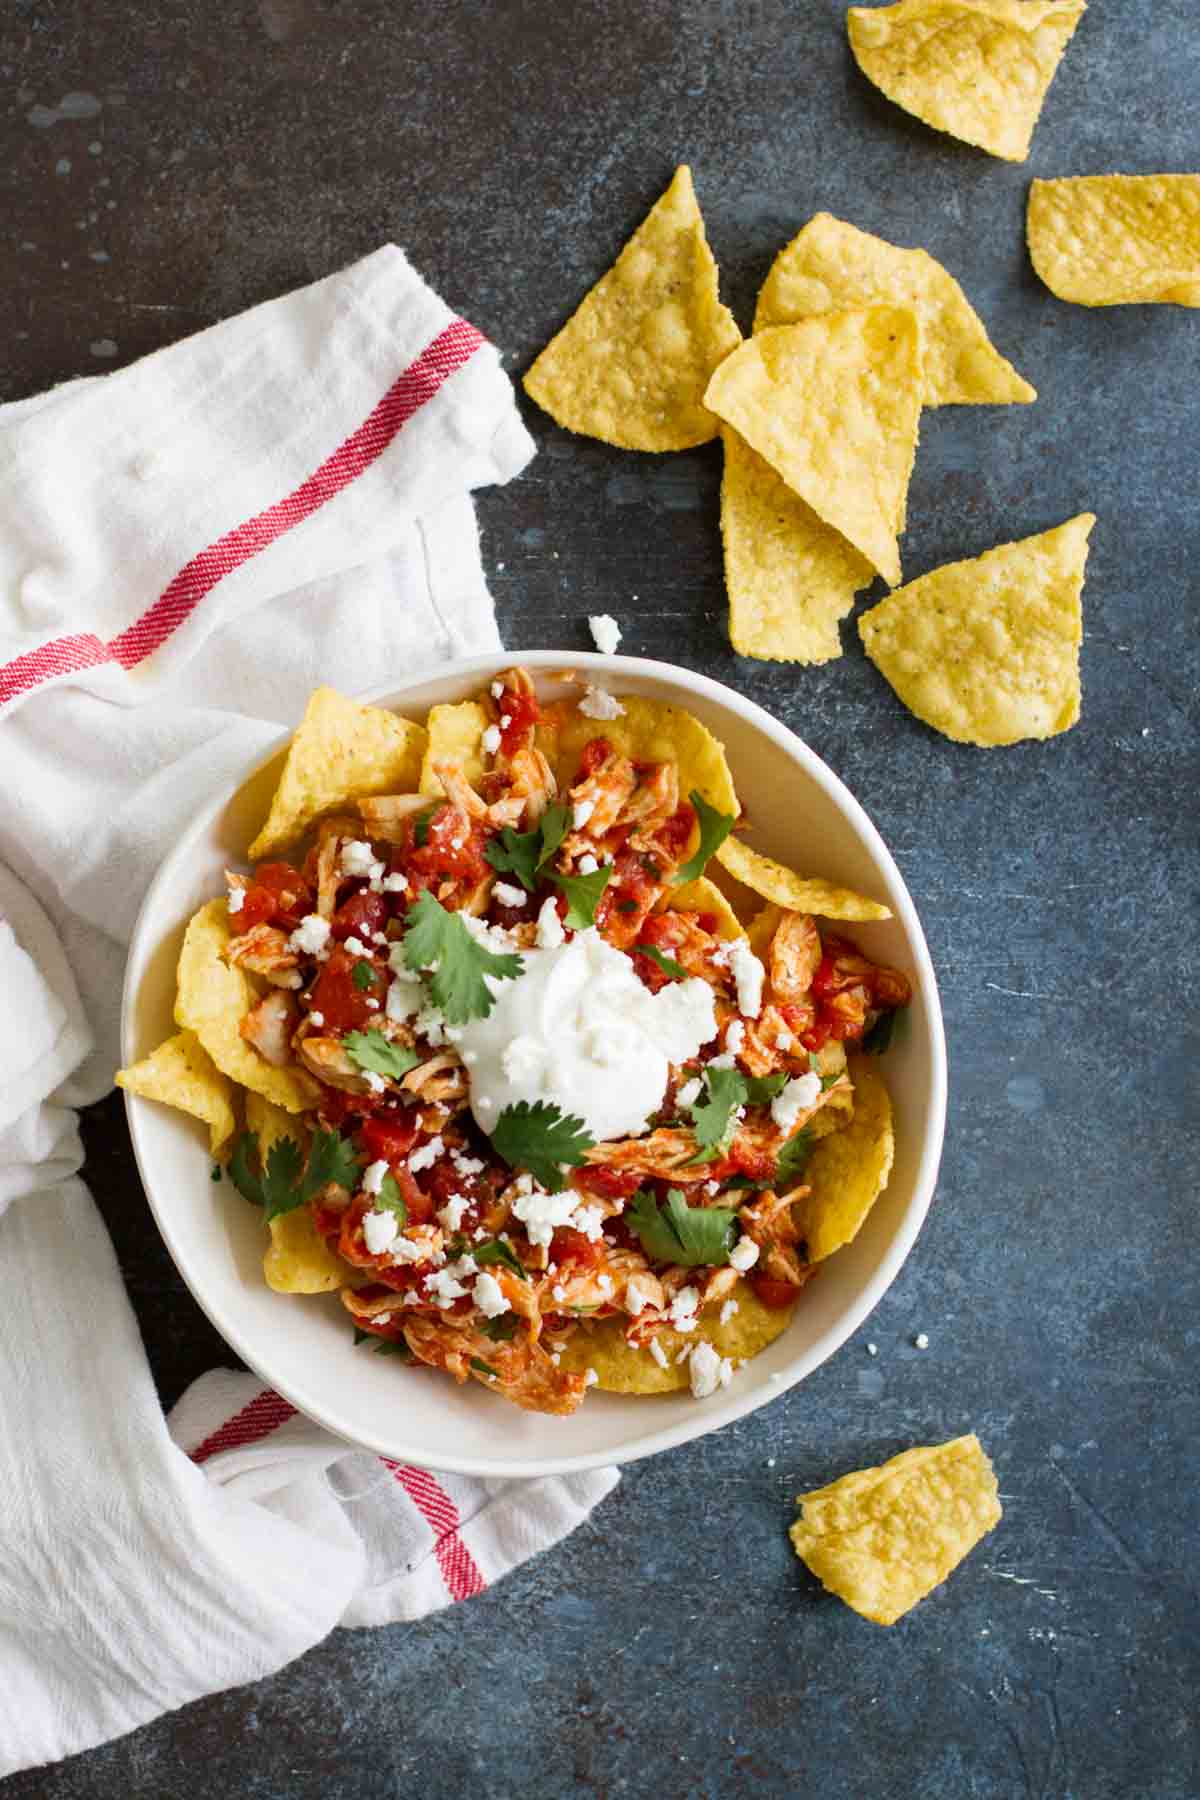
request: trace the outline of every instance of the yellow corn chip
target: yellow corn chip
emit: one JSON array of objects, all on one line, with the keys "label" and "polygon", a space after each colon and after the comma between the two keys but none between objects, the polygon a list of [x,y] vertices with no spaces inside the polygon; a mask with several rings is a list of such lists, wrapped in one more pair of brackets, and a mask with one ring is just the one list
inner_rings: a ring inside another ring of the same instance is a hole
[{"label": "yellow corn chip", "polygon": [[561,1367],[575,1373],[594,1367],[601,1390],[639,1395],[679,1391],[691,1383],[687,1360],[675,1361],[684,1347],[704,1340],[734,1362],[749,1360],[784,1332],[791,1321],[795,1307],[767,1308],[746,1282],[740,1281],[735,1291],[739,1310],[722,1325],[717,1305],[706,1310],[694,1331],[685,1335],[667,1327],[657,1335],[668,1365],[664,1369],[647,1349],[633,1348],[624,1337],[622,1318],[610,1318],[592,1326],[584,1325],[572,1335],[562,1353]]},{"label": "yellow corn chip", "polygon": [[[355,1272],[329,1249],[317,1230],[309,1208],[303,1206],[268,1221],[271,1242],[264,1256],[263,1266],[266,1282],[276,1292],[306,1294],[334,1291],[347,1283]],[[252,1091],[246,1094],[245,1107],[246,1128],[257,1137],[259,1155],[264,1161],[274,1143],[285,1136],[301,1143],[306,1134],[303,1127],[285,1110]]]},{"label": "yellow corn chip", "polygon": [[563,427],[625,448],[650,451],[678,450],[709,441],[717,434],[717,422],[703,405],[704,389],[713,370],[741,338],[732,314],[718,300],[718,271],[707,242],[688,167],[684,165],[607,274],[597,284],[526,374],[523,385],[532,398]]},{"label": "yellow corn chip", "polygon": [[1167,303],[1200,308],[1200,174],[1134,176],[1115,174],[1032,182],[1026,226],[1031,257],[1041,279],[1060,299],[1090,307],[1136,303]]},{"label": "yellow corn chip", "polygon": [[299,1112],[314,1104],[320,1090],[300,1068],[277,1068],[258,1055],[239,1034],[239,1024],[258,996],[244,972],[223,962],[221,953],[231,937],[225,898],[214,899],[201,908],[188,923],[178,965],[178,991],[174,1015],[179,1026],[195,1035],[221,1073],[291,1112]]},{"label": "yellow corn chip", "polygon": [[745,656],[810,664],[824,663],[842,654],[838,623],[852,608],[855,593],[873,580],[873,567],[844,537],[825,522],[736,431],[723,426],[724,466],[721,494],[721,517],[731,642]]},{"label": "yellow corn chip", "polygon": [[904,527],[906,495],[915,454],[923,379],[917,315],[908,307],[877,306],[829,313],[758,333],[727,358],[710,381],[705,403],[757,450],[796,493],[894,585],[901,578],[897,535]]},{"label": "yellow corn chip", "polygon": [[1080,716],[1079,646],[1082,638],[1081,596],[1093,515],[1088,512],[1038,536],[994,548],[978,558],[944,566],[914,581],[862,615],[858,622],[865,650],[908,708],[921,720],[954,740],[984,746],[1008,745],[1028,738],[1044,739],[1069,729]]},{"label": "yellow corn chip", "polygon": [[485,766],[480,740],[489,723],[488,714],[479,702],[467,701],[462,703],[437,705],[430,709],[427,720],[428,741],[420,773],[420,792],[441,795],[442,787],[434,772],[434,764],[441,761],[459,764],[472,786],[477,784]]},{"label": "yellow corn chip", "polygon": [[116,1084],[127,1091],[183,1110],[209,1125],[211,1150],[215,1155],[235,1129],[232,1083],[215,1065],[194,1034],[185,1030],[163,1043],[148,1057],[115,1075]]},{"label": "yellow corn chip", "polygon": [[717,919],[717,936],[726,941],[745,935],[743,928],[729,901],[719,888],[708,877],[702,876],[696,880],[673,887],[661,899],[653,909],[657,912],[672,911],[688,913],[713,913]]},{"label": "yellow corn chip", "polygon": [[729,874],[763,898],[780,907],[829,919],[864,921],[884,919],[892,916],[888,906],[818,878],[804,878],[770,858],[752,849],[735,836],[729,836],[715,854]]},{"label": "yellow corn chip", "polygon": [[920,318],[924,367],[923,404],[928,407],[950,404],[1028,403],[1036,399],[1036,392],[992,345],[985,328],[955,278],[923,249],[898,247],[825,213],[817,214],[778,255],[759,294],[754,331],[834,310],[860,307],[879,302],[910,305]]},{"label": "yellow corn chip", "polygon": [[814,1150],[804,1173],[810,1193],[795,1204],[794,1216],[810,1263],[820,1262],[854,1238],[888,1180],[894,1157],[894,1137],[890,1099],[875,1058],[858,1054],[848,1059],[848,1070],[854,1089],[853,1116],[845,1127],[823,1138]]},{"label": "yellow corn chip", "polygon": [[296,840],[320,817],[364,795],[413,791],[417,787],[426,740],[426,730],[384,709],[360,705],[328,687],[315,689],[289,747],[280,783],[271,804],[267,820],[248,850],[250,861],[261,861]]},{"label": "yellow corn chip", "polygon": [[575,782],[584,746],[596,737],[603,737],[618,751],[632,759],[651,762],[673,761],[677,765],[680,799],[697,790],[719,812],[736,815],[740,810],[724,750],[715,736],[690,713],[662,702],[633,695],[622,696],[623,714],[615,719],[597,720],[572,709],[565,712],[558,735],[556,773],[563,793]]},{"label": "yellow corn chip", "polygon": [[797,1497],[803,1512],[789,1532],[797,1554],[826,1588],[866,1618],[890,1626],[937,1587],[1002,1518],[994,1470],[974,1433],[936,1446],[911,1448],[880,1466],[851,1473],[821,1489]]},{"label": "yellow corn chip", "polygon": [[851,50],[864,74],[892,101],[933,127],[1009,161],[1024,162],[1046,93],[1064,52],[1086,8],[1084,0],[901,0],[892,6],[849,8],[847,22]]}]

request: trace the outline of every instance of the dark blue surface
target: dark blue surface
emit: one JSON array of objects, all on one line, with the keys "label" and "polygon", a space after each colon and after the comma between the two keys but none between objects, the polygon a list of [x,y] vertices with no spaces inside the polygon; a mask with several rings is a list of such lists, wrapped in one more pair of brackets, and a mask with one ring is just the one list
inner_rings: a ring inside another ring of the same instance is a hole
[{"label": "dark blue surface", "polygon": [[[1196,687],[1200,314],[1168,308],[1071,309],[1041,289],[1022,251],[1023,203],[1031,175],[1199,167],[1200,34],[1194,0],[1094,0],[1052,90],[1028,165],[1006,165],[927,130],[881,100],[850,63],[837,4],[469,4],[439,9],[319,0],[133,0],[118,10],[10,0],[0,32],[8,103],[0,171],[9,254],[1,297],[5,398],[135,355],[394,238],[523,367],[607,263],[682,159],[691,161],[727,295],[744,326],[775,250],[819,207],[943,258],[1042,398],[1035,407],[926,413],[903,549],[909,575],[1093,509],[1098,515],[1085,601],[1083,722],[1053,743],[985,753],[948,744],[909,717],[847,636],[842,661],[806,672],[739,661],[727,646],[717,530],[717,449],[653,460],[570,439],[531,414],[542,454],[519,485],[482,500],[488,563],[510,645],[584,647],[588,611],[614,612],[629,650],[678,661],[738,686],[804,735],[861,797],[897,854],[923,915],[942,987],[952,1057],[949,1139],[938,1201],[910,1262],[860,1338],[800,1388],[739,1426],[630,1471],[589,1527],[482,1599],[420,1625],[336,1636],[275,1679],[202,1703],[73,1763],[3,1784],[4,1800],[266,1797],[745,1795],[1182,1800],[1200,1790],[1196,1736]],[[886,1633],[820,1595],[785,1540],[794,1492],[917,1443],[976,1429],[999,1468],[1005,1522],[934,1599]],[[90,1178],[117,1242],[164,1398],[227,1355],[152,1239],[118,1108],[89,1119]],[[28,117],[73,90],[98,96],[98,115],[45,127]]]}]

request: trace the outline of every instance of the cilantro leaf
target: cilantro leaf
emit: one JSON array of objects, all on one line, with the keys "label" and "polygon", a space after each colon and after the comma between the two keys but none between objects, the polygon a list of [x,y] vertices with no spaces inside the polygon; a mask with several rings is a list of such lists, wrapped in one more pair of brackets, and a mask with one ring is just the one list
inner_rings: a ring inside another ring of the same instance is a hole
[{"label": "cilantro leaf", "polygon": [[492,1379],[496,1379],[495,1372],[487,1362],[472,1356],[469,1360],[470,1368]]},{"label": "cilantro leaf", "polygon": [[738,1108],[746,1103],[746,1080],[737,1069],[714,1068],[710,1065],[705,1070],[706,1095],[690,1105],[698,1149],[691,1162],[715,1161],[727,1150],[736,1130]]},{"label": "cilantro leaf", "polygon": [[350,1032],[342,1041],[347,1054],[359,1068],[387,1076],[402,1077],[422,1060],[413,1048],[391,1042],[378,1028],[371,1027],[367,1032]]},{"label": "cilantro leaf", "polygon": [[638,943],[633,946],[634,953],[648,957],[665,975],[674,980],[687,979],[687,972],[679,963],[666,955],[655,947],[644,943]]},{"label": "cilantro leaf", "polygon": [[406,1341],[399,1339],[389,1339],[378,1337],[375,1346],[375,1353],[384,1356],[399,1356],[405,1360],[411,1360],[412,1353]]},{"label": "cilantro leaf", "polygon": [[564,923],[568,929],[577,930],[589,928],[595,924],[596,909],[613,873],[613,866],[608,863],[587,874],[572,876],[553,873],[551,878],[567,899],[568,905]]},{"label": "cilantro leaf", "polygon": [[447,911],[429,890],[423,891],[410,909],[403,941],[405,962],[412,971],[433,970],[430,982],[431,997],[451,1025],[490,1015],[496,1001],[484,977],[511,979],[523,974],[524,962],[518,954],[498,954],[472,936],[458,913]]},{"label": "cilantro leaf", "polygon": [[532,892],[536,888],[538,871],[551,859],[563,841],[568,829],[569,813],[565,805],[559,803],[548,807],[536,829],[527,833],[518,833],[507,826],[485,846],[485,857],[498,872],[515,874],[527,891]]},{"label": "cilantro leaf", "polygon": [[356,1325],[353,1328],[353,1341],[354,1347],[369,1339],[373,1335]]},{"label": "cilantro leaf", "polygon": [[493,1341],[504,1342],[510,1341],[515,1337],[517,1329],[517,1320],[515,1315],[510,1312],[489,1320],[482,1327],[483,1334]]},{"label": "cilantro leaf", "polygon": [[299,1184],[304,1165],[303,1158],[299,1145],[289,1136],[282,1136],[273,1143],[267,1156],[262,1177],[262,1189],[266,1221],[291,1211],[301,1204],[302,1197]]},{"label": "cilantro leaf", "polygon": [[359,1180],[359,1159],[351,1143],[334,1130],[318,1130],[314,1132],[306,1166],[299,1145],[289,1136],[280,1137],[270,1148],[261,1177],[257,1178],[257,1191],[267,1221],[292,1211],[311,1200],[328,1182],[335,1182],[353,1192]]},{"label": "cilantro leaf", "polygon": [[539,869],[549,862],[560,846],[567,833],[571,814],[566,804],[556,803],[546,809],[539,823],[540,848],[537,864]]},{"label": "cilantro leaf", "polygon": [[783,1189],[799,1180],[813,1148],[813,1141],[810,1129],[806,1126],[786,1141],[779,1152],[773,1183],[777,1190]]},{"label": "cilantro leaf", "polygon": [[736,1238],[736,1212],[732,1209],[691,1207],[680,1189],[671,1189],[662,1208],[649,1190],[638,1190],[623,1216],[641,1239],[644,1251],[653,1261],[673,1263],[688,1267],[726,1264]]},{"label": "cilantro leaf", "polygon": [[352,980],[355,988],[362,993],[371,987],[374,976],[373,966],[365,960],[359,960],[354,963],[352,970]]},{"label": "cilantro leaf", "polygon": [[492,1147],[509,1165],[526,1168],[542,1186],[553,1192],[561,1191],[564,1185],[560,1164],[581,1165],[592,1142],[582,1120],[572,1115],[564,1115],[551,1103],[522,1101],[502,1109],[491,1136]]},{"label": "cilantro leaf", "polygon": [[401,1231],[406,1226],[408,1218],[407,1206],[395,1177],[390,1172],[384,1175],[380,1188],[374,1199],[374,1210],[391,1212],[395,1214]]},{"label": "cilantro leaf", "polygon": [[789,1076],[785,1071],[763,1077],[744,1077],[747,1103],[754,1104],[765,1104],[777,1096],[789,1082]]},{"label": "cilantro leaf", "polygon": [[732,830],[735,820],[734,815],[725,815],[709,805],[698,791],[693,790],[688,798],[696,812],[700,835],[696,850],[690,859],[678,869],[673,879],[676,885],[695,880],[701,876],[708,861]]},{"label": "cilantro leaf", "polygon": [[311,1199],[329,1182],[333,1182],[353,1192],[358,1184],[360,1173],[359,1157],[352,1144],[335,1129],[326,1131],[318,1129],[314,1133],[309,1153],[308,1162],[301,1188],[301,1201],[306,1202]]},{"label": "cilantro leaf", "polygon": [[249,1202],[260,1205],[264,1202],[260,1176],[253,1170],[250,1158],[258,1156],[258,1140],[256,1132],[243,1131],[236,1140],[228,1164],[230,1177],[239,1192]]},{"label": "cilantro leaf", "polygon": [[528,1279],[527,1272],[509,1244],[498,1238],[479,1245],[470,1246],[469,1252],[479,1266],[500,1263],[507,1267],[522,1279]]},{"label": "cilantro leaf", "polygon": [[900,1015],[899,1010],[886,1010],[881,1012],[875,1022],[864,1036],[861,1043],[861,1050],[865,1053],[882,1056],[891,1046]]},{"label": "cilantro leaf", "polygon": [[433,815],[436,808],[432,808],[418,815],[414,821],[413,832],[413,842],[414,848],[425,848],[428,842],[430,828]]}]

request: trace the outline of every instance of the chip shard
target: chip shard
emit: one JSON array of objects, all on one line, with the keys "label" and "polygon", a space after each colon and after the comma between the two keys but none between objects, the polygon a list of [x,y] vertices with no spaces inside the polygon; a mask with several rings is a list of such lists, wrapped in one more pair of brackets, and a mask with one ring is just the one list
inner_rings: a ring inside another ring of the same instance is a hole
[{"label": "chip shard", "polygon": [[865,651],[911,712],[952,740],[989,748],[1054,736],[1074,726],[1080,715],[1079,649],[1082,638],[1082,593],[1093,514],[1084,513],[1045,533],[992,549],[977,558],[943,566],[900,589],[860,616],[858,623]]},{"label": "chip shard", "polygon": [[891,918],[892,912],[886,905],[821,878],[806,878],[747,845],[738,837],[730,835],[717,850],[716,856],[730,875],[760,897],[779,907],[824,918],[863,922]]},{"label": "chip shard", "polygon": [[217,1067],[193,1031],[183,1030],[163,1043],[147,1057],[115,1074],[116,1084],[126,1091],[185,1111],[209,1125],[211,1150],[216,1155],[235,1130],[232,1081]]},{"label": "chip shard", "polygon": [[910,305],[920,317],[924,370],[923,405],[1032,403],[1037,392],[993,346],[983,323],[953,276],[923,249],[899,247],[826,213],[815,215],[777,256],[758,297],[754,331],[836,309],[886,303]]},{"label": "chip shard", "polygon": [[1034,267],[1044,284],[1061,300],[1089,307],[1153,303],[1200,308],[1200,174],[1108,175],[1032,181],[1027,214],[1027,238]]},{"label": "chip shard", "polygon": [[895,1146],[892,1105],[875,1057],[855,1054],[848,1059],[848,1072],[853,1085],[854,1111],[845,1127],[819,1139],[805,1169],[806,1192],[796,1202],[794,1217],[810,1263],[820,1262],[854,1239],[888,1182],[894,1160]]},{"label": "chip shard", "polygon": [[889,7],[851,7],[846,15],[850,47],[864,75],[894,103],[931,126],[1007,161],[1025,161],[1045,97],[1067,46],[1086,8],[1085,0],[900,0]]},{"label": "chip shard", "polygon": [[828,1486],[797,1497],[802,1513],[789,1532],[797,1554],[825,1588],[869,1620],[890,1626],[939,1586],[1002,1517],[995,1473],[975,1434],[968,1434],[939,1445],[915,1447],[878,1466],[847,1474]]},{"label": "chip shard", "polygon": [[681,164],[666,191],[605,274],[523,377],[526,392],[564,428],[623,448],[655,452],[681,450],[715,438],[719,425],[704,403],[704,391],[714,369],[741,340],[737,324],[719,298],[717,266],[709,247],[689,168]]}]

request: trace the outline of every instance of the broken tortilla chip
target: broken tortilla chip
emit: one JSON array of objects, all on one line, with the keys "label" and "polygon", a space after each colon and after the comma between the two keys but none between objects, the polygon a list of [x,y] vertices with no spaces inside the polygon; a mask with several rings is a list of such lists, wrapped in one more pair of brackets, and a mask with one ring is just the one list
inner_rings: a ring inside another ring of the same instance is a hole
[{"label": "broken tortilla chip", "polygon": [[215,1155],[235,1130],[232,1082],[219,1070],[193,1032],[186,1029],[159,1046],[152,1054],[128,1068],[117,1071],[114,1081],[124,1090],[184,1111],[209,1125],[211,1150]]},{"label": "broken tortilla chip", "polygon": [[1043,534],[992,549],[982,556],[936,569],[896,592],[859,617],[859,629],[866,652],[908,708],[922,721],[956,741],[988,747],[1050,737],[1073,727],[1080,715],[1079,647],[1083,636],[1081,598],[1093,515],[1086,512]]},{"label": "broken tortilla chip", "polygon": [[288,749],[281,778],[266,821],[247,853],[252,863],[264,860],[302,836],[320,817],[365,796],[410,791],[417,787],[427,735],[424,729],[383,708],[360,705],[327,686],[314,691]]},{"label": "broken tortilla chip", "polygon": [[449,762],[459,766],[472,786],[477,786],[484,769],[484,757],[480,740],[490,721],[485,708],[476,701],[437,705],[431,708],[427,720],[428,741],[420,773],[420,792],[441,796],[443,789],[434,770],[437,762]]},{"label": "broken tortilla chip", "polygon": [[[271,1242],[263,1257],[265,1281],[276,1292],[306,1294],[335,1291],[355,1273],[330,1250],[318,1232],[309,1207],[302,1206],[268,1220]],[[246,1129],[257,1137],[259,1158],[264,1162],[272,1147],[280,1138],[303,1139],[305,1131],[287,1111],[251,1091],[246,1094],[245,1109]]]},{"label": "broken tortilla chip", "polygon": [[882,302],[909,305],[920,317],[924,372],[923,405],[1028,403],[1037,399],[1036,391],[995,348],[958,282],[922,248],[901,248],[826,213],[817,214],[778,255],[759,294],[754,331],[830,311]]},{"label": "broken tortilla chip", "polygon": [[904,527],[907,489],[915,456],[923,379],[917,314],[909,307],[878,306],[849,311],[836,311],[759,332],[726,359],[709,384],[705,402],[742,436],[828,525],[835,529],[894,586],[901,579],[897,535]]},{"label": "broken tortilla chip", "polygon": [[223,1075],[291,1112],[300,1112],[315,1104],[320,1089],[301,1069],[293,1067],[275,1067],[255,1052],[238,1031],[242,1019],[259,997],[244,971],[225,962],[222,954],[231,937],[226,900],[222,897],[206,903],[188,923],[178,965],[178,990],[175,1008],[176,1022],[186,1031],[193,1032]]},{"label": "broken tortilla chip", "polygon": [[826,1589],[872,1622],[890,1626],[939,1586],[1002,1516],[995,1473],[975,1434],[934,1446],[911,1448],[880,1466],[851,1473],[825,1487],[796,1497],[803,1511],[789,1533],[797,1554]]},{"label": "broken tortilla chip", "polygon": [[820,1262],[854,1239],[888,1180],[895,1153],[891,1101],[875,1059],[866,1054],[849,1057],[847,1067],[854,1091],[852,1117],[842,1128],[822,1139],[814,1149],[804,1172],[809,1192],[796,1202],[793,1214],[810,1263]]},{"label": "broken tortilla chip", "polygon": [[1090,307],[1140,303],[1173,304],[1191,308],[1200,307],[1200,174],[1111,175],[1033,181],[1028,203],[1027,234],[1032,263],[1043,282],[1059,299]]},{"label": "broken tortilla chip", "polygon": [[563,427],[624,448],[657,452],[683,449],[710,441],[717,433],[717,422],[703,404],[705,387],[714,369],[741,339],[734,317],[719,301],[717,268],[708,245],[688,166],[681,165],[668,188],[608,272],[587,295],[573,316],[543,351],[523,379],[527,393]]},{"label": "broken tortilla chip", "polygon": [[557,738],[557,777],[562,794],[575,782],[585,745],[597,737],[605,738],[615,750],[636,761],[676,763],[681,801],[695,791],[720,812],[736,816],[740,809],[722,744],[698,719],[683,709],[636,695],[621,697],[622,714],[618,718],[597,720],[572,708],[564,712]]},{"label": "broken tortilla chip", "polygon": [[901,0],[892,6],[850,8],[846,19],[851,50],[865,76],[896,104],[933,127],[1006,160],[1024,162],[1044,99],[1064,52],[1086,8],[1084,0]]},{"label": "broken tortilla chip", "polygon": [[717,920],[716,935],[726,941],[746,935],[729,901],[719,888],[707,876],[701,876],[692,881],[670,888],[654,907],[654,912],[711,913]]},{"label": "broken tortilla chip", "polygon": [[576,1373],[594,1368],[602,1391],[642,1395],[677,1391],[690,1385],[688,1359],[676,1361],[684,1347],[707,1341],[723,1356],[735,1362],[751,1359],[788,1328],[795,1307],[766,1308],[745,1281],[739,1281],[734,1294],[738,1310],[722,1325],[718,1306],[706,1309],[695,1329],[685,1335],[668,1326],[656,1335],[668,1365],[664,1368],[647,1348],[632,1347],[624,1336],[624,1320],[616,1316],[590,1326],[583,1323],[567,1342],[561,1354],[561,1368]]},{"label": "broken tortilla chip", "polygon": [[805,878],[748,846],[735,836],[729,836],[716,852],[716,856],[730,875],[764,899],[779,907],[830,919],[865,921],[885,919],[892,916],[890,908],[855,892],[819,878]]},{"label": "broken tortilla chip", "polygon": [[744,656],[816,665],[843,654],[838,624],[852,609],[855,594],[875,578],[871,564],[782,480],[773,467],[729,426],[722,428],[724,467],[721,492],[721,521],[731,643]]}]

